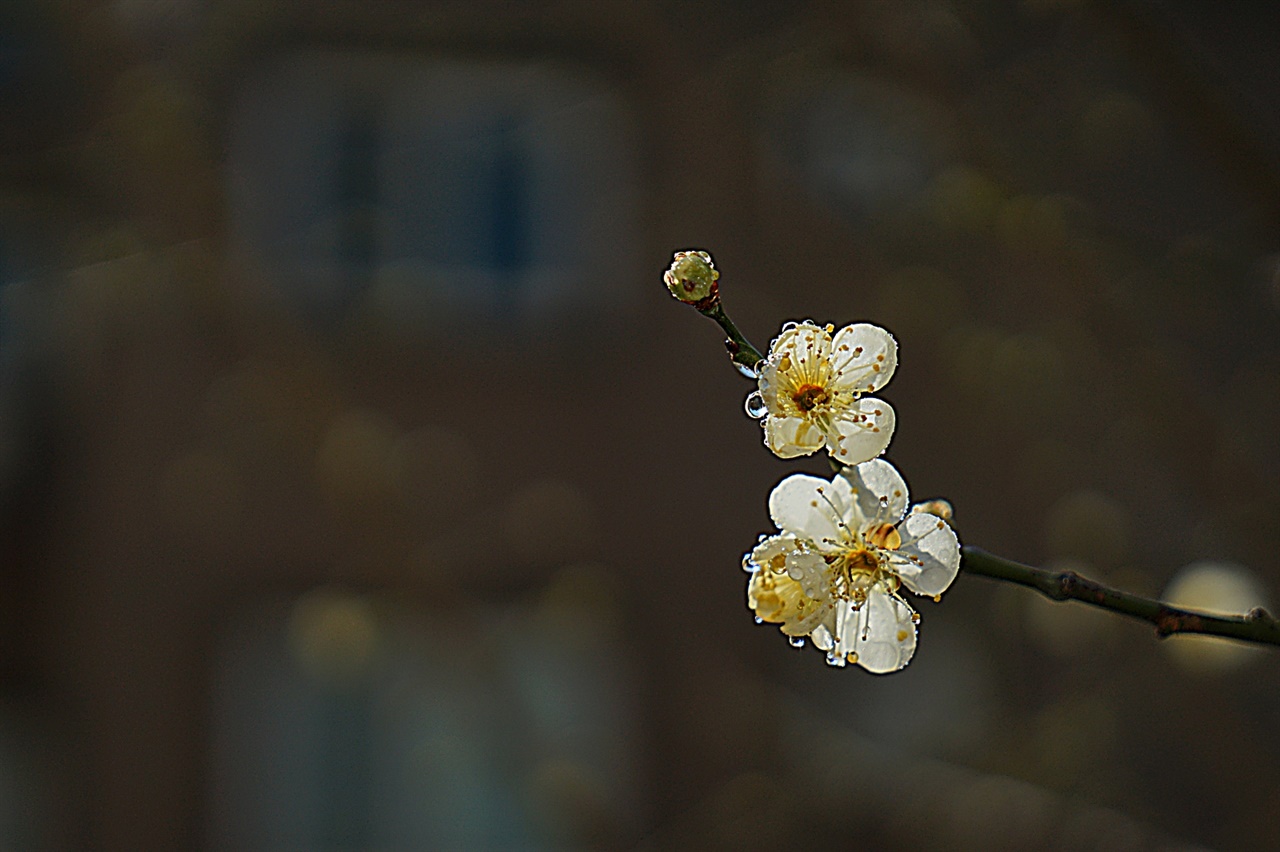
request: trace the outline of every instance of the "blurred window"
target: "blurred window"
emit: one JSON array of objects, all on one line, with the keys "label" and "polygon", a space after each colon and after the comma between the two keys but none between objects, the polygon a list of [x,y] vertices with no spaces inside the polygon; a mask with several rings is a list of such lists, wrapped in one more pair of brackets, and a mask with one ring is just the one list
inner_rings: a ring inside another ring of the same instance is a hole
[{"label": "blurred window", "polygon": [[410,57],[302,54],[278,62],[243,87],[232,121],[230,195],[238,247],[255,261],[293,306],[327,320],[361,311],[387,323],[434,329],[531,324],[575,310],[586,316],[619,309],[627,299],[623,277],[606,270],[633,268],[637,231],[632,131],[626,111],[609,89],[588,75],[534,63],[444,61]]},{"label": "blurred window", "polygon": [[856,220],[872,220],[918,197],[950,156],[947,115],[940,106],[904,87],[869,76],[850,73],[827,76],[817,83],[807,80],[781,84],[771,103],[765,138],[766,152],[800,178],[805,191],[812,197]]},{"label": "blurred window", "polygon": [[244,609],[229,622],[216,652],[213,712],[211,847],[218,849],[549,849],[581,844],[615,847],[634,831],[636,783],[631,737],[636,728],[614,642],[591,634],[591,621],[528,607],[473,608],[444,615],[388,600],[320,589],[292,601],[267,602]]}]

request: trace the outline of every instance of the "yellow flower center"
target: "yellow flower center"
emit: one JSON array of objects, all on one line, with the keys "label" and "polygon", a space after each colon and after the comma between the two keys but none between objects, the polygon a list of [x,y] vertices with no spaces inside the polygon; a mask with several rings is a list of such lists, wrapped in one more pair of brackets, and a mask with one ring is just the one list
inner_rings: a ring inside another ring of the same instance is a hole
[{"label": "yellow flower center", "polygon": [[861,538],[860,543],[840,553],[826,557],[834,570],[833,590],[837,597],[851,601],[859,607],[865,602],[869,589],[878,583],[887,582],[895,592],[899,582],[896,576],[886,569],[879,551],[897,549],[901,543],[901,536],[893,524],[882,524],[867,531]]},{"label": "yellow flower center", "polygon": [[792,400],[800,411],[806,413],[827,402],[830,396],[827,390],[819,385],[809,384],[802,384],[792,395]]}]

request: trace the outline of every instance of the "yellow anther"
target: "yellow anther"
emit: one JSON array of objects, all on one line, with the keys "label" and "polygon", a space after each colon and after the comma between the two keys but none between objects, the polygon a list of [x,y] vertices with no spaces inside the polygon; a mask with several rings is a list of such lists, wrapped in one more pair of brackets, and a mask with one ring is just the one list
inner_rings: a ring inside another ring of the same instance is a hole
[{"label": "yellow anther", "polygon": [[889,523],[884,523],[869,530],[865,535],[866,541],[876,547],[889,550],[896,550],[900,547],[902,542],[901,535],[895,526]]}]

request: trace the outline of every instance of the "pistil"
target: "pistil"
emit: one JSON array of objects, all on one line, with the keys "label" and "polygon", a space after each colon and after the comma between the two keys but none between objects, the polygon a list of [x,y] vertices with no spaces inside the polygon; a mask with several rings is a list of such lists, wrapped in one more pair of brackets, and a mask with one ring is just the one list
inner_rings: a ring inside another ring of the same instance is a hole
[{"label": "pistil", "polygon": [[801,412],[806,413],[827,402],[830,397],[828,391],[819,385],[805,384],[800,386],[792,396],[792,400]]}]

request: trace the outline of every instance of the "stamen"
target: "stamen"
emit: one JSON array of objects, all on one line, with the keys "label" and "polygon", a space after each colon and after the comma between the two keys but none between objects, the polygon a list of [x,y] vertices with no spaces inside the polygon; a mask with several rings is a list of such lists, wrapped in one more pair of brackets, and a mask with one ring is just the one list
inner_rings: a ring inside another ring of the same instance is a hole
[{"label": "stamen", "polygon": [[[824,501],[832,511],[833,518],[838,528],[848,532],[848,527],[835,503],[826,494],[823,488],[819,487],[817,491]],[[812,505],[816,507],[816,501]]]}]

